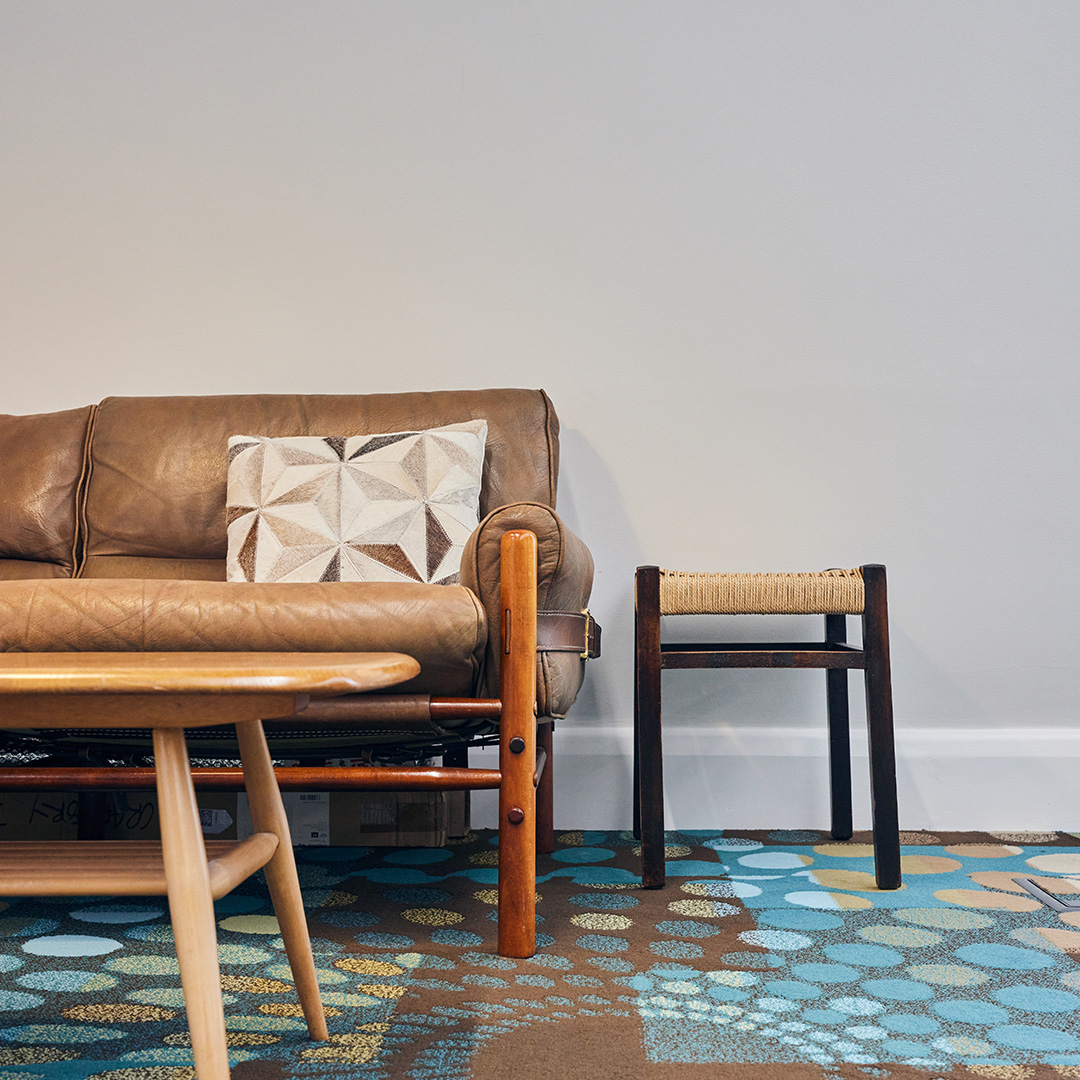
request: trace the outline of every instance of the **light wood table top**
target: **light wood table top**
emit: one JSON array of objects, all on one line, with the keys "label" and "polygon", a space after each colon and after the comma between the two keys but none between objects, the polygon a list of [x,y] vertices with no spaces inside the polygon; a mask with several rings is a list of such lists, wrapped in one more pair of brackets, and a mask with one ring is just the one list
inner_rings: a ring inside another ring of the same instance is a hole
[{"label": "light wood table top", "polygon": [[399,652],[0,652],[0,693],[93,693],[102,689],[112,693],[247,693],[270,690],[288,693],[310,693],[312,697],[332,697],[340,693],[359,693],[400,683],[421,671],[419,663]]},{"label": "light wood table top", "polygon": [[0,653],[0,693],[240,693],[263,692],[305,693],[318,697],[370,691],[399,683],[417,674],[421,667],[412,657],[395,653],[197,652],[60,652],[52,653]]},{"label": "light wood table top", "polygon": [[[294,713],[311,698],[378,690],[411,679],[421,668],[413,658],[397,653],[127,653],[0,653],[0,727],[152,727],[162,844],[83,842],[44,845],[31,842],[0,842],[0,892],[4,895],[167,895],[199,1080],[229,1080],[229,1070],[213,903],[260,868],[264,870],[310,1036],[319,1041],[328,1037],[287,822],[260,720]],[[240,842],[204,844],[182,728],[234,722],[254,826],[254,834]]]},{"label": "light wood table top", "polygon": [[420,665],[411,657],[397,653],[199,652],[187,653],[59,652],[0,654],[0,694],[5,698],[0,714],[0,728],[101,727],[192,727],[292,715],[305,707],[311,697],[327,697],[378,690],[403,682],[419,673]]}]

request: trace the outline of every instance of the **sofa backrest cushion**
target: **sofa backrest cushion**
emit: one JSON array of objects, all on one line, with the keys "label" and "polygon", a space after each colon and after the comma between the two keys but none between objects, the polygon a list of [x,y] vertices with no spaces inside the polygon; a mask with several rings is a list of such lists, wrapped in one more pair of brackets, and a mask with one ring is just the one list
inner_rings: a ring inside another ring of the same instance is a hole
[{"label": "sofa backrest cushion", "polygon": [[278,437],[302,435],[355,435],[425,429],[479,418],[489,422],[479,514],[515,501],[538,501],[554,507],[558,467],[558,421],[547,395],[537,390],[502,389],[368,395],[256,395],[108,398],[98,406],[91,445],[90,474],[84,508],[85,558],[81,573],[85,577],[178,577],[223,578],[227,543],[225,516],[228,438],[239,433]]},{"label": "sofa backrest cushion", "polygon": [[71,576],[76,560],[78,490],[83,479],[88,427],[94,410],[91,406],[51,413],[19,416],[0,415],[0,485],[4,491],[0,500],[0,578]]}]

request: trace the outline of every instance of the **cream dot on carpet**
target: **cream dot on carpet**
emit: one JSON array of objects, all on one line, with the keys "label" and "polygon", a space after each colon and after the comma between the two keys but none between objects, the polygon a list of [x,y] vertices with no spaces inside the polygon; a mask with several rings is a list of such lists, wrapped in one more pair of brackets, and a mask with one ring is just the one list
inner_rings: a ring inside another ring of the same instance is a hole
[{"label": "cream dot on carpet", "polygon": [[245,934],[263,934],[268,935],[281,933],[277,917],[265,915],[238,915],[221,920],[218,925],[222,929]]},{"label": "cream dot on carpet", "polygon": [[625,916],[603,912],[591,912],[572,916],[570,922],[579,927],[592,930],[618,930],[627,929],[633,925],[633,920]]},{"label": "cream dot on carpet", "polygon": [[1049,873],[1072,874],[1080,873],[1080,854],[1073,852],[1064,852],[1037,856],[1027,860],[1027,865],[1037,870]]}]

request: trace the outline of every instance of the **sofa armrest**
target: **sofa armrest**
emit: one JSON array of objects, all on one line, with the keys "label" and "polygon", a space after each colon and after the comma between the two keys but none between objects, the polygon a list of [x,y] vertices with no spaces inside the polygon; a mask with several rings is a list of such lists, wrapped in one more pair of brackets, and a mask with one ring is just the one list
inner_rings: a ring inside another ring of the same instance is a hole
[{"label": "sofa armrest", "polygon": [[[464,547],[460,581],[477,595],[487,614],[489,637],[485,655],[481,692],[491,697],[498,697],[500,672],[500,545],[503,534],[512,530],[526,530],[536,534],[538,555],[537,611],[579,612],[587,606],[593,579],[593,561],[587,546],[569,530],[552,508],[540,503],[518,502],[498,508],[483,519]],[[537,710],[539,716],[562,717],[573,703],[584,677],[584,661],[574,652],[539,652],[537,658]]]}]

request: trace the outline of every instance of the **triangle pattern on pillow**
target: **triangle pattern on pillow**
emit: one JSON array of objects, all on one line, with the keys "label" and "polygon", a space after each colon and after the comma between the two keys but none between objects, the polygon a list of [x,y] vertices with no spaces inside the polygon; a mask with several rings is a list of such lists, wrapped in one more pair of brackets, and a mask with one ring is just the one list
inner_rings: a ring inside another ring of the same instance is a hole
[{"label": "triangle pattern on pillow", "polygon": [[487,423],[479,420],[423,431],[371,435],[271,437],[241,435],[230,438],[226,516],[228,538],[227,579],[235,582],[369,580],[456,584],[463,545],[478,523]]}]

